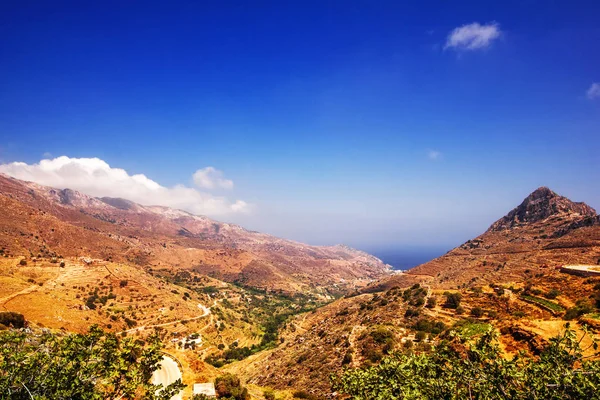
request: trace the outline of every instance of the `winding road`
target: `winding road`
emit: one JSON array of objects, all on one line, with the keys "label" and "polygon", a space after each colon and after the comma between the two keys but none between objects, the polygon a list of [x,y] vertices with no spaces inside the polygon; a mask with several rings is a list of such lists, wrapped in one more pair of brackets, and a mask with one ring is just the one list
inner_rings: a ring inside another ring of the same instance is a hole
[{"label": "winding road", "polygon": [[[157,385],[161,384],[165,387],[179,379],[182,379],[182,373],[179,368],[178,364],[174,359],[170,357],[165,355],[159,364],[160,368],[155,371],[152,376],[151,380],[152,384]],[[180,393],[172,397],[171,400],[182,400],[182,391]]]}]

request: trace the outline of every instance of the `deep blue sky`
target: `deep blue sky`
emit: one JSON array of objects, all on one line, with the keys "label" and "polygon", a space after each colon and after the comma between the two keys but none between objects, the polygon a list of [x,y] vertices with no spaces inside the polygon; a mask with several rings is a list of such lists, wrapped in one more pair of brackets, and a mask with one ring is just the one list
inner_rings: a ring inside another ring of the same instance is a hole
[{"label": "deep blue sky", "polygon": [[[132,174],[141,173],[165,186],[190,183],[193,172],[212,165],[236,183],[227,196],[254,204],[252,214],[220,217],[255,229],[316,244],[345,243],[370,250],[393,248],[450,248],[481,232],[538,186],[547,185],[560,193],[600,208],[600,100],[586,97],[587,88],[600,80],[600,2],[592,1],[406,2],[341,1],[205,2],[85,2],[4,2],[0,7],[0,161],[35,163],[50,156],[97,157]],[[472,23],[497,23],[502,34],[486,48],[473,51],[443,48],[452,29]],[[432,150],[440,154],[435,160],[427,157]]]}]

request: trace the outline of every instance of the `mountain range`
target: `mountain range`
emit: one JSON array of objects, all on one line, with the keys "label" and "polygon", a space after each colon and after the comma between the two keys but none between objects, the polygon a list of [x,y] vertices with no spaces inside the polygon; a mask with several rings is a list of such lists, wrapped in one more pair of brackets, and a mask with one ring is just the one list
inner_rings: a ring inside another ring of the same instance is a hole
[{"label": "mountain range", "polygon": [[0,199],[3,217],[0,223],[0,244],[9,254],[27,256],[88,257],[110,261],[128,262],[143,267],[169,266],[175,269],[190,269],[226,281],[258,288],[292,293],[296,292],[315,291],[325,294],[325,287],[333,292],[349,287],[360,286],[389,273],[391,267],[372,255],[346,246],[312,246],[244,229],[237,225],[218,222],[206,217],[194,215],[184,211],[160,206],[145,206],[120,198],[94,198],[73,190],[53,188],[18,180],[0,173]]}]

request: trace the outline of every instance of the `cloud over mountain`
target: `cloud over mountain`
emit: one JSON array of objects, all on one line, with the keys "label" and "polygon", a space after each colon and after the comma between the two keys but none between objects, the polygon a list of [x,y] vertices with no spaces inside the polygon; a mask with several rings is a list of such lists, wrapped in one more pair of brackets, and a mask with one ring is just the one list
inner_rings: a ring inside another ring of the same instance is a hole
[{"label": "cloud over mountain", "polygon": [[217,188],[226,189],[233,189],[233,181],[223,178],[223,173],[213,167],[210,166],[205,168],[197,170],[193,175],[194,182],[198,187],[208,189],[213,189]]},{"label": "cloud over mountain", "polygon": [[[185,210],[197,214],[216,216],[223,215],[248,212],[250,207],[247,203],[242,200],[232,201],[224,197],[217,196],[180,184],[170,187],[163,186],[142,174],[131,175],[123,169],[111,167],[108,163],[98,158],[72,158],[64,156],[51,159],[43,159],[39,163],[29,164],[22,162],[14,162],[0,165],[1,172],[19,179],[31,181],[40,184],[60,188],[68,188],[80,191],[91,196],[121,197],[145,205],[161,205]],[[211,166],[197,171],[192,178],[199,187],[210,189],[215,187],[233,188],[233,181],[222,179],[222,173]]]}]

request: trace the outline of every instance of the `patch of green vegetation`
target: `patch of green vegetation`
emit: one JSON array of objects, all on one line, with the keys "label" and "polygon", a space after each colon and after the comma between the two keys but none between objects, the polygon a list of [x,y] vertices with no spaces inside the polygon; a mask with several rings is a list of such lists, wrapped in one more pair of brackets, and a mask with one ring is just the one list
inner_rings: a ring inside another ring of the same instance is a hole
[{"label": "patch of green vegetation", "polygon": [[475,320],[469,319],[464,319],[455,323],[453,327],[455,328],[460,335],[469,338],[482,335],[490,331],[491,325],[487,323],[479,322]]},{"label": "patch of green vegetation", "polygon": [[412,327],[415,330],[433,334],[434,335],[438,335],[446,329],[446,325],[443,322],[432,319],[422,318],[415,323]]},{"label": "patch of green vegetation", "polygon": [[561,312],[565,311],[565,308],[558,304],[545,299],[529,295],[522,294],[521,297],[523,300],[538,304],[546,307],[553,311],[557,312]]},{"label": "patch of green vegetation", "polygon": [[[242,289],[249,298],[249,302],[234,307],[232,303],[223,301],[223,306],[243,314],[243,319],[261,327],[263,334],[260,342],[251,346],[238,347],[236,342],[230,345],[228,349],[212,354],[205,358],[206,362],[216,367],[220,367],[226,364],[243,359],[260,351],[275,347],[279,342],[279,332],[285,325],[289,318],[295,315],[314,310],[321,305],[311,297],[300,294],[293,295],[279,294],[269,294],[255,289],[251,290]],[[226,319],[223,311],[215,306],[212,311],[221,319]]]},{"label": "patch of green vegetation", "polygon": [[580,300],[576,302],[576,306],[568,309],[564,315],[562,319],[568,320],[572,320],[580,317],[586,314],[588,314],[594,311],[594,309],[588,301],[584,300]]}]

